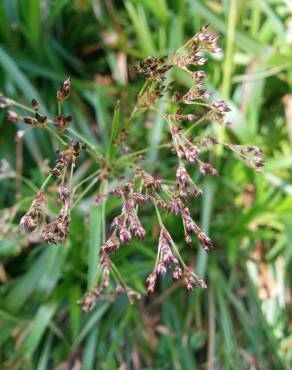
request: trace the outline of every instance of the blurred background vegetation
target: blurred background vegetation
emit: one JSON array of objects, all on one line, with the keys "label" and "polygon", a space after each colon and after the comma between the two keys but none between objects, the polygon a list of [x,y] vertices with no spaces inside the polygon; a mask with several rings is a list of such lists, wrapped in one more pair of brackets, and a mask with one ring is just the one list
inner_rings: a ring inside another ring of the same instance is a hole
[{"label": "blurred background vegetation", "polygon": [[[216,247],[208,256],[198,248],[191,250],[184,246],[182,230],[176,226],[175,218],[168,216],[167,223],[190,265],[207,280],[208,290],[196,289],[191,295],[165,278],[152,298],[145,296],[131,307],[123,295],[115,301],[100,301],[91,314],[83,314],[75,302],[85,292],[98,249],[97,210],[92,192],[74,211],[70,239],[64,246],[46,246],[18,231],[19,213],[25,211],[46,175],[47,166],[54,161],[57,143],[43,131],[31,130],[25,136],[23,142],[15,143],[16,127],[5,119],[5,112],[0,111],[0,142],[1,168],[24,176],[25,180],[0,177],[1,226],[0,239],[0,369],[93,369],[176,369],[183,370],[206,369],[289,369],[292,362],[291,308],[292,206],[291,166],[292,162],[292,55],[292,0],[117,0],[0,0],[0,92],[28,105],[33,97],[40,102],[43,111],[55,113],[55,90],[68,75],[72,76],[73,90],[65,110],[72,115],[75,128],[104,152],[109,139],[113,110],[117,99],[121,99],[124,117],[128,115],[143,81],[132,68],[142,57],[170,54],[195,33],[202,24],[209,23],[212,30],[221,35],[220,45],[225,52],[208,63],[208,86],[217,97],[225,98],[233,109],[231,117],[233,125],[226,134],[226,140],[236,143],[258,145],[263,149],[267,164],[261,175],[256,173],[232,156],[223,153],[217,167],[221,176],[203,182],[204,196],[192,205],[192,212],[215,242]],[[114,258],[129,285],[144,293],[144,279],[153,267],[158,230],[153,212],[149,210],[142,215],[149,235],[144,242],[135,243]],[[166,138],[165,127],[159,116],[148,114],[146,120],[136,120],[128,142],[137,149],[158,144]],[[168,151],[156,151],[147,156],[145,166],[160,177],[174,178],[176,161]],[[107,223],[111,220],[118,202],[110,199],[107,208]],[[190,86],[189,77],[182,72],[174,72],[182,85]],[[85,158],[79,170],[80,177],[89,170],[91,163]]]}]

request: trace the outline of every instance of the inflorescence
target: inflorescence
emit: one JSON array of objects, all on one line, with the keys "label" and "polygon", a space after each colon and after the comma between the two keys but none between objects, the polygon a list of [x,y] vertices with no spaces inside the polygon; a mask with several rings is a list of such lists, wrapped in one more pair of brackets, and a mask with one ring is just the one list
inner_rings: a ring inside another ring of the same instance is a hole
[{"label": "inflorescence", "polygon": [[[92,309],[104,290],[110,286],[110,275],[112,274],[117,283],[114,290],[116,294],[126,293],[131,301],[141,295],[127,286],[111,259],[111,253],[117,253],[122,246],[130,244],[133,238],[139,240],[146,238],[146,232],[139,216],[144,204],[152,205],[155,210],[160,227],[156,261],[153,269],[145,281],[149,293],[153,293],[159,276],[163,276],[170,270],[174,282],[181,281],[189,292],[196,286],[207,288],[205,281],[199,277],[185,264],[177,245],[163,221],[162,213],[171,213],[180,218],[183,227],[185,243],[192,246],[194,237],[207,253],[213,248],[213,242],[193,219],[188,204],[191,198],[199,197],[204,193],[189,173],[189,167],[196,167],[202,176],[209,175],[217,177],[218,173],[212,164],[201,161],[201,154],[212,147],[221,145],[235,153],[250,166],[259,171],[264,165],[260,149],[253,146],[243,146],[221,142],[214,136],[209,134],[203,137],[190,136],[194,128],[202,122],[215,121],[222,125],[230,125],[225,118],[230,109],[224,100],[211,101],[212,94],[206,90],[203,82],[207,75],[201,68],[207,61],[207,54],[221,52],[217,44],[218,36],[207,32],[208,26],[204,27],[172,56],[150,57],[139,63],[136,69],[145,76],[146,82],[139,94],[133,112],[137,114],[152,110],[160,114],[165,121],[170,137],[169,147],[177,157],[178,162],[175,179],[175,185],[170,185],[165,181],[156,179],[135,163],[132,178],[99,197],[103,202],[110,194],[122,200],[121,212],[113,220],[110,226],[110,235],[100,248],[98,277],[95,287],[87,292],[78,302],[86,313]],[[30,126],[48,129],[64,147],[58,151],[55,165],[49,172],[47,180],[35,197],[29,210],[21,219],[20,223],[27,232],[32,232],[42,227],[41,237],[46,243],[53,244],[63,243],[68,237],[71,218],[71,210],[76,193],[72,186],[72,179],[75,165],[80,152],[86,150],[89,154],[99,158],[96,152],[88,150],[85,144],[74,141],[67,136],[72,119],[62,113],[62,102],[69,97],[71,83],[68,78],[57,91],[57,115],[52,121],[40,113],[37,101],[33,100],[29,111],[34,115],[22,117],[12,107],[24,107],[0,94],[0,108],[8,107],[7,118],[13,122],[21,121]],[[45,186],[52,176],[58,183],[57,189],[59,202],[61,206],[58,216],[47,223],[45,215]],[[194,84],[187,92],[176,89],[176,81],[169,82],[167,74],[174,68],[181,69],[190,75]],[[93,179],[93,185],[114,175],[110,172],[114,167],[104,156],[99,164],[100,168],[95,175],[87,177]],[[166,114],[156,108],[157,101],[162,97],[168,101],[173,113]],[[200,108],[199,112],[184,113],[186,109],[190,110],[191,106]],[[124,129],[119,133],[126,139],[128,130]],[[182,122],[190,121],[190,126],[186,129]],[[50,123],[56,130],[51,129]]]}]

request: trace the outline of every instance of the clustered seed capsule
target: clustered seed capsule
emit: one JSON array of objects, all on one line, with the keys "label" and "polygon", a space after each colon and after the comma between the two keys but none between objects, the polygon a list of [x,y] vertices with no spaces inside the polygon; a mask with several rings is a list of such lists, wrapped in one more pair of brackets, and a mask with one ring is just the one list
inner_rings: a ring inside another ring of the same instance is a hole
[{"label": "clustered seed capsule", "polygon": [[166,228],[162,228],[160,232],[157,256],[157,260],[156,264],[154,268],[146,280],[146,284],[148,293],[153,293],[159,276],[164,276],[169,268],[172,272],[172,277],[174,282],[182,280],[188,291],[192,291],[195,285],[199,285],[203,288],[207,287],[203,279],[196,276],[190,269],[185,266],[181,266],[175,254],[178,253],[176,249],[175,253],[172,248],[174,244],[170,234]]},{"label": "clustered seed capsule", "polygon": [[50,169],[50,173],[54,175],[59,178],[63,175],[65,169],[69,167],[73,162],[74,164],[76,160],[80,153],[85,147],[79,143],[77,142],[70,145],[64,150],[58,150],[56,151],[57,157],[56,163],[54,168]]},{"label": "clustered seed capsule", "polygon": [[46,243],[51,244],[58,244],[62,243],[66,240],[68,236],[71,219],[70,214],[70,207],[71,205],[70,200],[66,199],[63,203],[62,207],[57,217],[45,226],[42,231],[42,237]]},{"label": "clustered seed capsule", "polygon": [[70,77],[63,82],[62,86],[58,89],[57,94],[57,100],[61,102],[67,98],[69,97],[71,86],[71,81]]},{"label": "clustered seed capsule", "polygon": [[53,123],[54,123],[54,125],[57,129],[58,131],[62,132],[67,128],[68,128],[72,120],[72,117],[70,116],[64,116],[63,114],[59,114],[55,119]]},{"label": "clustered seed capsule", "polygon": [[38,192],[35,197],[33,202],[28,212],[21,218],[20,225],[28,232],[33,232],[40,225],[43,220],[44,215],[43,212],[43,208],[45,200],[45,197],[43,192]]}]

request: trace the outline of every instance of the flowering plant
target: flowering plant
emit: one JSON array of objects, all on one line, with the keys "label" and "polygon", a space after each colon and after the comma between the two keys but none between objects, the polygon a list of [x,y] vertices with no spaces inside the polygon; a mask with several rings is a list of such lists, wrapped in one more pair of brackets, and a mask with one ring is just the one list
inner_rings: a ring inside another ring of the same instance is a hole
[{"label": "flowering plant", "polygon": [[[121,212],[112,220],[107,239],[105,224],[102,231],[103,244],[99,247],[100,255],[95,286],[84,294],[78,302],[85,312],[90,312],[106,287],[116,294],[126,293],[131,301],[140,297],[140,293],[133,290],[127,285],[118,268],[113,262],[111,256],[134,238],[138,240],[146,238],[146,232],[140,217],[143,207],[150,204],[156,214],[160,229],[155,263],[152,271],[146,280],[148,293],[153,293],[159,276],[163,276],[170,270],[174,282],[181,281],[189,292],[197,285],[206,289],[206,283],[185,263],[177,246],[163,220],[163,215],[167,212],[179,217],[183,226],[185,243],[192,246],[194,236],[206,253],[213,247],[213,242],[192,218],[189,204],[191,199],[202,196],[202,190],[189,173],[189,168],[193,166],[197,167],[201,175],[217,176],[218,172],[213,166],[212,161],[204,162],[201,158],[204,153],[220,146],[230,150],[249,165],[259,171],[264,164],[259,147],[243,146],[222,142],[211,133],[201,137],[196,135],[195,128],[206,122],[216,122],[223,126],[230,123],[224,118],[230,109],[224,100],[212,100],[212,94],[204,87],[203,80],[207,75],[201,68],[207,61],[206,54],[221,52],[217,45],[218,37],[207,32],[207,26],[203,26],[198,32],[171,56],[150,57],[139,63],[135,70],[145,76],[146,81],[138,95],[133,111],[120,129],[119,117],[121,106],[118,102],[115,109],[110,144],[104,154],[72,128],[71,117],[63,114],[63,103],[70,96],[71,84],[70,78],[66,79],[57,92],[57,114],[53,120],[40,112],[38,101],[33,100],[30,108],[1,95],[0,106],[4,108],[8,107],[7,118],[14,123],[20,121],[33,128],[38,128],[50,131],[62,147],[57,151],[55,164],[49,171],[48,176],[35,196],[29,210],[21,217],[20,224],[27,233],[41,230],[41,239],[49,244],[60,244],[66,241],[70,233],[71,212],[89,192],[99,189],[96,202],[104,204],[110,195],[122,199]],[[153,110],[162,117],[169,132],[169,141],[159,148],[168,148],[177,158],[177,168],[174,182],[156,178],[143,168],[143,154],[155,148],[147,148],[134,152],[122,150],[137,116]],[[75,184],[74,177],[75,169],[78,164],[78,158],[83,151],[94,160],[96,167],[92,173]],[[59,214],[49,221],[45,210],[47,187],[52,180],[56,185],[57,195],[60,206]],[[169,81],[169,73],[173,68],[178,68],[191,76],[194,84],[188,91],[181,91],[177,81]],[[170,107],[171,113],[166,113],[158,108],[158,103],[163,98]],[[31,113],[27,116],[22,116],[18,110],[24,110]],[[109,186],[111,180],[115,185]]]}]

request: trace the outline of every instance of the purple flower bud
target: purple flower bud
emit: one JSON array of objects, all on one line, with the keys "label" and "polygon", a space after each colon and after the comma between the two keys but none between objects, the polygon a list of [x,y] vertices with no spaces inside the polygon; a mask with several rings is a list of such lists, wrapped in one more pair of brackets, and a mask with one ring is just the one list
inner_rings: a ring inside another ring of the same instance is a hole
[{"label": "purple flower bud", "polygon": [[15,111],[11,110],[8,110],[6,114],[6,116],[7,120],[14,123],[15,122],[19,121],[20,118]]},{"label": "purple flower bud", "polygon": [[124,228],[121,228],[119,235],[119,237],[122,243],[129,244],[132,238],[130,231],[123,227]]},{"label": "purple flower bud", "polygon": [[62,101],[68,97],[70,93],[71,83],[70,77],[64,81],[62,86],[58,89],[57,94],[57,100]]},{"label": "purple flower bud", "polygon": [[161,275],[162,276],[164,276],[165,275],[167,270],[165,265],[161,262],[159,264],[158,262],[157,269],[157,273]]}]

